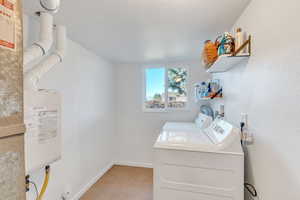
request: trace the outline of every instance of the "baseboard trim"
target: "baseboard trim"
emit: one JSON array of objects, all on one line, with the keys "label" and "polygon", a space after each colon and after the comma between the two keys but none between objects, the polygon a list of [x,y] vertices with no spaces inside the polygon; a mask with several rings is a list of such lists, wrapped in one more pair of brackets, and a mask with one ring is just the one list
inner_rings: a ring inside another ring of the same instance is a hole
[{"label": "baseboard trim", "polygon": [[151,163],[134,162],[123,161],[118,161],[114,162],[115,164],[116,165],[126,166],[137,167],[149,168],[153,168],[153,164]]},{"label": "baseboard trim", "polygon": [[93,178],[77,193],[71,198],[69,199],[72,200],[78,200],[93,186],[107,171],[113,167],[114,163],[111,163],[109,164],[104,168]]}]

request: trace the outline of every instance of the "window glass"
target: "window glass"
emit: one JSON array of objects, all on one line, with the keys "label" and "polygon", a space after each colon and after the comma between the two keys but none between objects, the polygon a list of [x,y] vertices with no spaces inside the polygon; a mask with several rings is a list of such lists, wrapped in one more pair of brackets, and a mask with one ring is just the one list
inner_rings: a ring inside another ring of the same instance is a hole
[{"label": "window glass", "polygon": [[165,68],[147,68],[145,72],[146,83],[146,87],[145,108],[148,109],[164,109],[165,107]]},{"label": "window glass", "polygon": [[151,68],[145,68],[145,95],[144,108],[150,110],[161,110],[161,111],[169,109],[171,110],[178,109],[182,109],[187,107],[188,98],[187,97],[187,83],[188,73],[187,68],[177,67],[169,67]]}]

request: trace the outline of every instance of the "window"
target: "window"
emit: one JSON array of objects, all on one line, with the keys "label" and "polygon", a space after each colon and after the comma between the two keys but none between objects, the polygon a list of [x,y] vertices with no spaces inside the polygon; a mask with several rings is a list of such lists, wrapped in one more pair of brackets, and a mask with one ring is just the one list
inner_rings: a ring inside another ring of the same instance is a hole
[{"label": "window", "polygon": [[144,102],[144,109],[147,111],[160,111],[173,110],[186,109],[188,100],[187,89],[187,84],[188,72],[187,68],[181,67],[149,67],[144,70],[145,83]]}]

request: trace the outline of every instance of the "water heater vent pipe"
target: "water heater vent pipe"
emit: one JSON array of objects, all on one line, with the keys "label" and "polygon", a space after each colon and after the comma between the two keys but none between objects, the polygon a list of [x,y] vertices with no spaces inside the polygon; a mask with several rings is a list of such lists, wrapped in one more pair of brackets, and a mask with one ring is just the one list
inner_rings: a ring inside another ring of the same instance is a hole
[{"label": "water heater vent pipe", "polygon": [[55,13],[59,10],[60,4],[60,0],[40,0],[40,4],[42,8],[43,7],[46,11],[50,12]]},{"label": "water heater vent pipe", "polygon": [[56,40],[57,38],[56,45],[56,50],[48,57],[44,60],[37,66],[33,68],[25,74],[24,81],[24,86],[26,89],[33,90],[38,90],[37,85],[40,80],[43,76],[45,74],[49,71],[56,65],[62,62],[64,58],[66,50],[66,28],[63,26],[57,26],[56,29]]},{"label": "water heater vent pipe", "polygon": [[25,50],[24,55],[24,72],[28,71],[27,65],[32,61],[37,59],[43,56],[49,51],[52,46],[53,42],[53,16],[50,14],[45,12],[41,12],[40,15],[40,28],[39,41],[34,43],[32,46]]}]

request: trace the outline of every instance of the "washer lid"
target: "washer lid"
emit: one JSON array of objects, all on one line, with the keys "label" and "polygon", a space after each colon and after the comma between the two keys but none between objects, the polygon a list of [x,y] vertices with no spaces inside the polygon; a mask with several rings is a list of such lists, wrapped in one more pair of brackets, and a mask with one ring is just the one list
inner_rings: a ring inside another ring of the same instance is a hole
[{"label": "washer lid", "polygon": [[166,122],[164,126],[163,127],[163,131],[181,131],[186,132],[184,131],[191,132],[197,132],[201,131],[201,128],[197,126],[197,124],[196,123],[186,122]]},{"label": "washer lid", "polygon": [[202,151],[207,151],[212,150],[213,146],[215,146],[209,137],[201,131],[196,132],[194,131],[182,131],[168,130],[164,130],[166,131],[162,131],[156,142],[154,146],[155,148],[176,149],[181,150]]},{"label": "washer lid", "polygon": [[166,122],[162,129],[165,131],[189,131],[198,132],[210,126],[212,122],[212,118],[211,117],[200,113],[196,119],[194,123],[188,122]]}]

